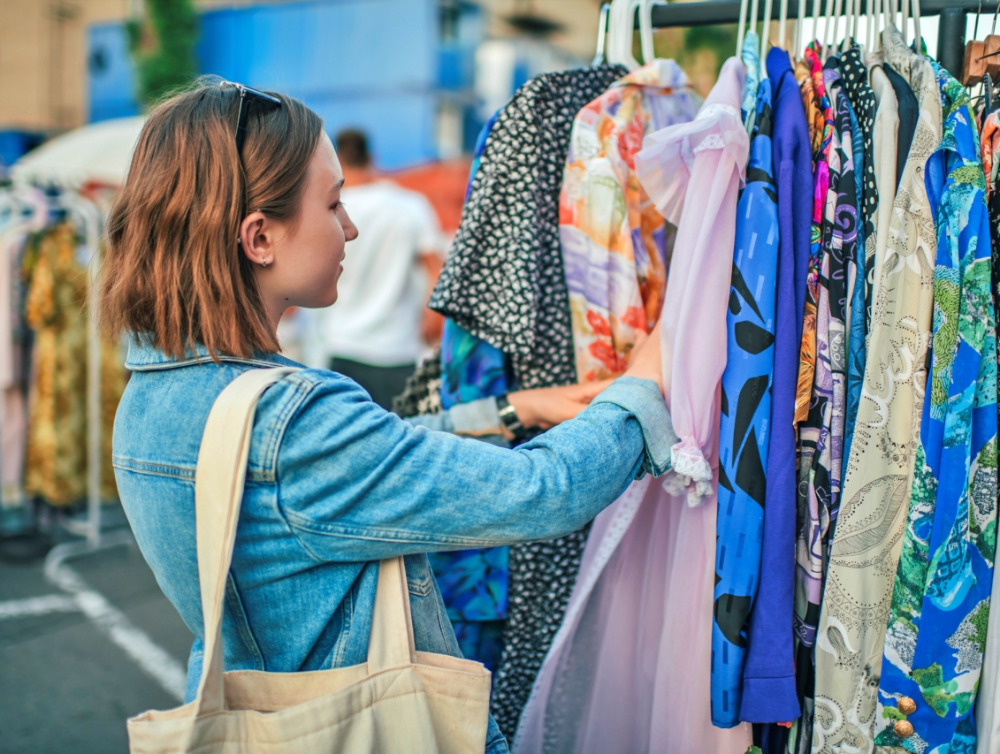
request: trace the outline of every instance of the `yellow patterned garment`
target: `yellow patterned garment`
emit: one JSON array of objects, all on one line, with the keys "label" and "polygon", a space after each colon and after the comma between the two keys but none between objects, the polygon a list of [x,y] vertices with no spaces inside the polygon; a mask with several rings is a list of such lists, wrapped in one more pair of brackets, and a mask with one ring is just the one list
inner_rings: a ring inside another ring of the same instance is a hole
[{"label": "yellow patterned garment", "polygon": [[[67,506],[84,499],[87,493],[87,391],[88,272],[77,260],[78,238],[71,225],[62,224],[32,239],[32,247],[26,257],[23,271],[29,281],[26,309],[26,320],[35,333],[25,480],[26,493],[41,497],[53,506]],[[116,499],[117,493],[111,461],[111,447],[114,416],[127,379],[118,348],[111,343],[102,342],[101,365],[101,493],[104,500]]]},{"label": "yellow patterned garment", "polygon": [[926,368],[933,304],[933,283],[937,244],[934,219],[924,184],[924,165],[943,137],[940,95],[931,63],[909,51],[898,31],[890,25],[883,33],[884,59],[910,83],[920,103],[920,118],[891,212],[885,257],[876,278],[868,354],[860,406],[832,549],[816,644],[815,713],[812,754],[873,750],[874,728],[884,640],[909,499],[927,375]]}]

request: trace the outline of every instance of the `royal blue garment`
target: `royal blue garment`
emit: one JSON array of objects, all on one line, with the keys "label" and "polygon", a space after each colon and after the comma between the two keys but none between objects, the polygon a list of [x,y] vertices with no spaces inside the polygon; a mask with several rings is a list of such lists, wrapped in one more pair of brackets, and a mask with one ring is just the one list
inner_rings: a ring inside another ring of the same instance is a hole
[{"label": "royal blue garment", "polygon": [[[508,547],[430,553],[429,559],[463,655],[481,662],[491,671],[495,669],[503,647],[502,638],[508,605]],[[504,394],[514,388],[508,359],[500,350],[471,334],[447,317],[444,322],[441,345],[442,384],[440,389],[442,405],[446,410],[455,405]],[[498,110],[484,126],[477,140],[468,183],[467,196],[486,145],[488,135],[498,116]]]},{"label": "royal blue garment", "polygon": [[[848,360],[844,441],[841,480],[845,479],[859,406],[864,375],[866,352],[867,323],[865,309],[865,254],[866,224],[859,221],[856,225],[857,231],[856,257],[854,261],[855,278],[850,309],[850,325],[848,333]],[[851,122],[852,156],[854,163],[856,209],[858,218],[862,218],[863,180],[865,165],[864,138],[853,106],[849,98],[845,97]]]},{"label": "royal blue garment", "polygon": [[513,380],[506,357],[500,350],[471,334],[451,319],[445,319],[441,342],[441,358],[442,374],[441,397],[442,405],[446,410],[457,404],[489,397],[496,397],[510,391],[513,386]]},{"label": "royal blue garment", "polygon": [[717,532],[711,675],[712,723],[718,727],[731,728],[739,723],[747,624],[758,582],[762,541],[770,412],[770,386],[773,363],[775,300],[779,237],[775,184],[773,176],[771,133],[772,129],[770,80],[764,79],[758,86],[745,188],[737,206],[734,258],[727,324],[727,364],[722,377]]},{"label": "royal blue garment", "polygon": [[774,92],[772,150],[778,197],[779,249],[775,320],[774,366],[772,379],[770,436],[766,469],[767,482],[763,526],[763,543],[757,601],[750,620],[740,719],[749,722],[786,722],[799,718],[800,710],[795,684],[792,633],[796,505],[796,440],[793,423],[812,211],[812,174],[811,147],[800,92],[786,51],[772,47],[767,58],[767,68]]}]

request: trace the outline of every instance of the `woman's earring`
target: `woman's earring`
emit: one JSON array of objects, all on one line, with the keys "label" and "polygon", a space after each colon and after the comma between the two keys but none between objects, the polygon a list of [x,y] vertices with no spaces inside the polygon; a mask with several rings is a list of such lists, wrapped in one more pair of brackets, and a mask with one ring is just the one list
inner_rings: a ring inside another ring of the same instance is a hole
[{"label": "woman's earring", "polygon": [[260,264],[262,264],[262,267],[266,268],[268,264],[268,262],[266,261],[264,261]]}]

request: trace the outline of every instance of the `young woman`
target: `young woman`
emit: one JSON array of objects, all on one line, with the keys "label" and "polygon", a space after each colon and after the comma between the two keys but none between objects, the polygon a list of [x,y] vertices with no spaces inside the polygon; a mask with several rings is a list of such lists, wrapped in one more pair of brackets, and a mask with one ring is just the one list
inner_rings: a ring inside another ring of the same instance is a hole
[{"label": "young woman", "polygon": [[[674,437],[661,394],[659,339],[655,333],[634,355],[628,373],[598,395],[584,386],[512,393],[508,399],[524,426],[556,427],[513,451],[415,425],[381,409],[352,381],[331,371],[303,370],[289,375],[267,390],[258,404],[223,625],[226,670],[305,671],[365,663],[379,559],[404,555],[417,650],[458,655],[457,645],[425,553],[558,537],[581,527],[619,496],[637,474],[666,472]],[[133,375],[116,414],[114,462],[120,497],[142,551],[163,590],[196,637],[189,661],[188,694],[192,698],[200,675],[203,634],[195,541],[194,476],[201,435],[214,400],[228,383],[245,370],[293,363],[278,355],[277,324],[286,307],[327,307],[335,302],[346,242],[359,234],[338,198],[344,181],[337,156],[318,116],[295,99],[213,82],[174,97],[153,110],[142,131],[126,183],[110,218],[100,306],[107,333],[132,337],[127,364]],[[495,407],[482,406],[433,420],[440,429],[479,431],[497,425]],[[505,752],[506,744],[491,718],[484,751]]]}]

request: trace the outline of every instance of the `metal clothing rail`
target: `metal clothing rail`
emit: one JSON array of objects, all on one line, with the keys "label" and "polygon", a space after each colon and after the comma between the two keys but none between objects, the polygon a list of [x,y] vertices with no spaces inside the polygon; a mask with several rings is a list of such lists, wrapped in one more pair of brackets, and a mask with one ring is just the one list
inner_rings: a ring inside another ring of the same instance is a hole
[{"label": "metal clothing rail", "polygon": [[[960,78],[964,59],[965,43],[966,13],[986,9],[979,0],[921,0],[920,7],[921,16],[940,15],[937,50],[939,62],[956,78]],[[706,2],[681,2],[653,5],[651,15],[653,28],[684,27],[739,23],[741,0],[710,0]],[[811,17],[816,14],[823,16],[823,0],[801,0],[805,3],[804,16]],[[788,0],[788,17],[793,20],[798,14],[800,0]],[[760,3],[758,20],[764,20],[764,4]]]}]

